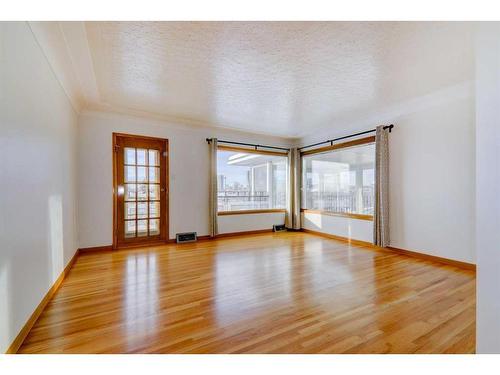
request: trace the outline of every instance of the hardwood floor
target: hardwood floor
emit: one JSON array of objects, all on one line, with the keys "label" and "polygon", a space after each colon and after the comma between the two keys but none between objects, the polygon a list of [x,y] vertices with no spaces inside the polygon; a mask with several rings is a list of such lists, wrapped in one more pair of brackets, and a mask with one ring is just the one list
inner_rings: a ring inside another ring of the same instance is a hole
[{"label": "hardwood floor", "polygon": [[182,245],[169,245],[144,249],[87,253],[80,256],[60,289],[40,317],[20,349],[19,353],[472,353],[475,349],[475,276],[473,272],[389,252],[373,250],[309,234],[287,232],[228,238]]}]

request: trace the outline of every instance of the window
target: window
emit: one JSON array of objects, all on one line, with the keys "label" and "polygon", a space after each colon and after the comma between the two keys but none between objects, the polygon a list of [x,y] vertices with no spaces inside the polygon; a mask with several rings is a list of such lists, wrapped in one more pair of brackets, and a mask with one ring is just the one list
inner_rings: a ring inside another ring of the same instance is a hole
[{"label": "window", "polygon": [[278,153],[263,153],[249,152],[243,149],[240,151],[234,148],[230,150],[220,145],[217,156],[217,163],[218,212],[254,210],[285,209],[286,205],[287,161],[286,155],[282,156]]},{"label": "window", "polygon": [[375,158],[375,147],[373,143],[369,143],[352,147],[304,155],[302,159],[302,174],[303,178],[302,187],[302,208],[336,213],[347,214],[373,215],[374,205],[374,180]]}]

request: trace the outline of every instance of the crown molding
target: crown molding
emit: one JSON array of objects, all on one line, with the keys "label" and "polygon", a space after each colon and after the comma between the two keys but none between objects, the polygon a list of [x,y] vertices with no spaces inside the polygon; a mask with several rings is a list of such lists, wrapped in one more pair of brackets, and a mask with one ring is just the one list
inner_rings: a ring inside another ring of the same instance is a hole
[{"label": "crown molding", "polygon": [[287,136],[270,132],[252,132],[237,128],[198,120],[173,116],[145,111],[138,110],[107,104],[98,103],[93,103],[86,106],[82,111],[81,115],[87,115],[95,113],[100,114],[121,115],[135,118],[146,119],[174,125],[178,125],[182,127],[213,129],[235,133],[239,133],[243,135],[255,135],[276,138],[276,140],[283,140],[285,145],[289,146],[291,142],[293,144],[298,142],[299,138]]},{"label": "crown molding", "polygon": [[74,109],[78,114],[90,102],[99,101],[99,95],[86,33],[84,22],[62,22],[52,21],[48,22],[36,21],[27,21],[28,25],[35,39],[51,68],[55,76],[69,100]]}]

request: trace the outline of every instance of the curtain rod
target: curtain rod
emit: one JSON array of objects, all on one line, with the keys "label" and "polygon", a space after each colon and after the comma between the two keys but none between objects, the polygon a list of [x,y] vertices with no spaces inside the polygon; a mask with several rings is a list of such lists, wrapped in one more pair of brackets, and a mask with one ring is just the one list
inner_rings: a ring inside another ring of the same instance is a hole
[{"label": "curtain rod", "polygon": [[[309,145],[298,148],[298,150],[301,150],[312,147],[327,143],[329,143],[333,146],[333,142],[337,141],[366,134],[371,133],[376,131],[376,129],[372,129],[372,130],[365,131],[337,138]],[[390,125],[384,126],[384,129],[389,129],[389,132],[391,132],[394,125],[392,124]]]},{"label": "curtain rod", "polygon": [[[291,150],[289,148],[285,148],[272,146],[261,145],[248,143],[237,142],[229,141],[219,140],[216,142],[220,143],[231,144],[246,146],[250,146],[255,148],[256,151],[259,148],[275,149],[280,150],[287,151]],[[210,138],[206,138],[207,143],[208,143],[212,142]]]}]

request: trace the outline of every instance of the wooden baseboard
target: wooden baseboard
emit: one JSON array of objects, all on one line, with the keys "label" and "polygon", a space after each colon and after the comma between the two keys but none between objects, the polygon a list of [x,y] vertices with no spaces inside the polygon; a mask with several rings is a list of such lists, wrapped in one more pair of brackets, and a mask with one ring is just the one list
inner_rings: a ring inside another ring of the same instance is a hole
[{"label": "wooden baseboard", "polygon": [[476,271],[476,265],[469,263],[441,257],[431,255],[420,252],[412,251],[398,248],[390,246],[386,248],[382,248],[373,244],[369,242],[351,239],[345,237],[333,235],[317,231],[305,229],[303,227],[302,232],[309,233],[349,243],[354,245],[358,245],[376,250],[385,251],[389,251],[404,255],[427,260],[450,265],[460,268],[468,270]]},{"label": "wooden baseboard", "polygon": [[93,247],[81,248],[80,247],[79,252],[84,253],[88,252],[101,251],[108,251],[113,250],[113,246],[111,245],[107,245],[105,246],[99,246]]},{"label": "wooden baseboard", "polygon": [[248,231],[236,232],[217,234],[215,237],[216,239],[221,238],[232,237],[246,235],[252,235],[256,234],[269,233],[273,232],[273,229],[265,229],[263,230],[258,230]]},{"label": "wooden baseboard", "polygon": [[411,251],[390,246],[386,249],[404,255],[442,263],[454,266],[460,268],[469,270],[476,271],[476,265],[471,263],[440,257],[419,252]]},{"label": "wooden baseboard", "polygon": [[80,250],[78,248],[75,253],[62,272],[43,298],[32,314],[22,328],[12,343],[7,350],[5,354],[15,354],[19,349],[32,328],[49,302],[60,287],[63,281],[66,277],[76,260],[79,254]]}]

